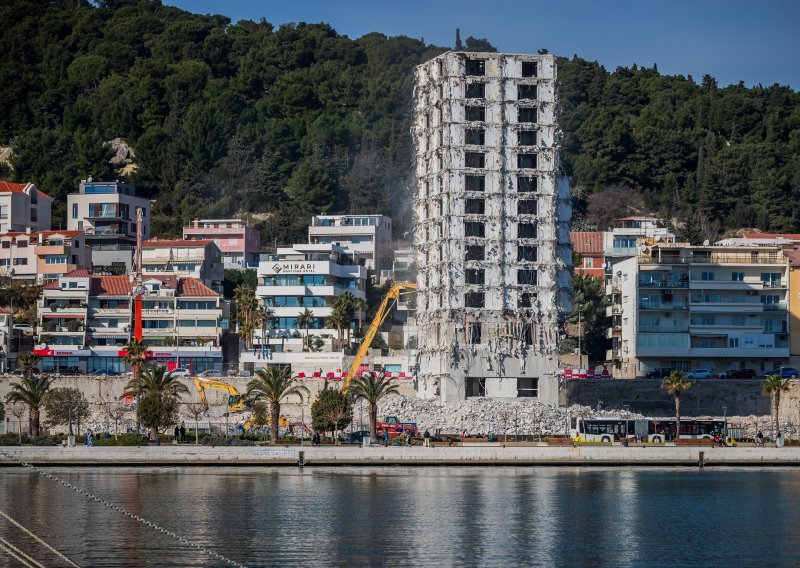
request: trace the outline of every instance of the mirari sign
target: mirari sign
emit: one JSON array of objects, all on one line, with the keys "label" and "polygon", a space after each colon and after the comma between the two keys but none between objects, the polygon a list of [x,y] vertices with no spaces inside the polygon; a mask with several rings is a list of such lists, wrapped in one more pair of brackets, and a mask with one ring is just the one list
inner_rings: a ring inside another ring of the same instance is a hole
[{"label": "mirari sign", "polygon": [[317,273],[317,263],[313,262],[277,262],[271,267],[275,274],[313,274]]}]

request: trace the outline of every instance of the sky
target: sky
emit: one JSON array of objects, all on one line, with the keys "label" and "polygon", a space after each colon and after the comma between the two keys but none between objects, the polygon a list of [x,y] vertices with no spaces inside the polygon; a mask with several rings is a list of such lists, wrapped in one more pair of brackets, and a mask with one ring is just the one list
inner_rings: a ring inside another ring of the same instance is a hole
[{"label": "sky", "polygon": [[635,64],[650,67],[655,63],[662,74],[691,75],[697,82],[705,73],[714,76],[722,86],[743,81],[747,86],[781,84],[800,89],[800,0],[573,0],[565,1],[517,0],[497,1],[455,0],[162,0],[166,4],[201,14],[223,14],[235,22],[242,19],[259,20],[263,18],[276,25],[293,22],[328,23],[341,34],[356,38],[371,32],[379,32],[389,36],[406,35],[440,46],[454,46],[456,28],[460,28],[463,41],[469,36],[487,39],[502,52],[533,53],[544,47],[554,54],[570,57],[575,54],[585,59],[598,61],[608,69]]}]

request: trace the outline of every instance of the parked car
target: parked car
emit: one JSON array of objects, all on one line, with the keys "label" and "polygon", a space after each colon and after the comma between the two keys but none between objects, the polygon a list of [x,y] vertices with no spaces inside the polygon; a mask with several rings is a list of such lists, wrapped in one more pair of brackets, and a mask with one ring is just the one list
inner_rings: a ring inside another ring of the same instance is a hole
[{"label": "parked car", "polygon": [[184,367],[182,368],[179,367],[172,370],[170,372],[173,376],[182,377],[187,377],[191,376],[191,373],[189,369]]},{"label": "parked car", "polygon": [[15,330],[20,331],[24,334],[28,335],[32,335],[34,332],[32,325],[21,323],[17,323],[19,324],[14,324],[12,329]]},{"label": "parked car", "polygon": [[752,379],[757,377],[757,372],[752,369],[729,369],[720,374],[720,379]]},{"label": "parked car", "polygon": [[708,379],[712,377],[713,371],[709,369],[697,369],[692,371],[687,374],[687,378],[692,379]]},{"label": "parked car", "polygon": [[669,375],[674,369],[668,368],[661,368],[648,372],[645,376],[646,378],[655,379],[662,379]]},{"label": "parked car", "polygon": [[369,430],[358,430],[360,431],[355,431],[349,434],[345,433],[340,435],[340,440],[344,443],[361,445],[363,443],[363,439],[365,438],[369,439],[370,435]]},{"label": "parked car", "polygon": [[209,369],[198,374],[197,376],[206,378],[211,377],[222,377],[222,375],[221,371],[212,369]]},{"label": "parked car", "polygon": [[767,376],[776,374],[780,374],[783,378],[798,378],[799,374],[797,369],[792,367],[781,367],[780,369],[774,370],[765,374]]}]

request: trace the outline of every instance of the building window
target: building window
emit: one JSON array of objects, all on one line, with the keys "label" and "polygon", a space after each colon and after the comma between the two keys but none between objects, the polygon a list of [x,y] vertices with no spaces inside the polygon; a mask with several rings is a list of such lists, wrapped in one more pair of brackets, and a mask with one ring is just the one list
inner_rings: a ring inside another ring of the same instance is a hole
[{"label": "building window", "polygon": [[465,67],[466,75],[471,76],[485,76],[485,60],[477,60],[468,59],[465,63]]},{"label": "building window", "polygon": [[536,285],[537,281],[537,270],[517,270],[517,283],[520,285]]},{"label": "building window", "polygon": [[465,95],[467,99],[474,98],[485,98],[485,83],[472,83],[466,85],[466,93]]},{"label": "building window", "polygon": [[532,85],[520,84],[517,85],[518,95],[518,100],[535,100],[537,97],[537,85]]},{"label": "building window", "polygon": [[481,324],[477,323],[468,324],[468,340],[470,344],[480,344],[482,337],[482,329]]},{"label": "building window", "polygon": [[518,201],[517,206],[517,215],[537,215],[537,201],[534,199],[524,199]]},{"label": "building window", "polygon": [[483,261],[485,258],[485,249],[483,246],[475,245],[467,245],[465,248],[465,261]]},{"label": "building window", "polygon": [[11,247],[11,241],[2,241],[2,248],[5,249],[10,249]]},{"label": "building window", "polygon": [[537,62],[522,62],[522,77],[537,77]]},{"label": "building window", "polygon": [[37,209],[35,208],[31,208],[30,211],[30,218],[31,222],[38,222],[38,216]]},{"label": "building window", "polygon": [[67,255],[46,255],[45,260],[46,264],[67,264]]},{"label": "building window", "polygon": [[537,123],[537,108],[518,108],[518,112],[517,123]]},{"label": "building window", "polygon": [[481,192],[485,191],[485,177],[478,175],[466,175],[465,180],[465,191],[477,191]]},{"label": "building window", "polygon": [[744,273],[742,272],[732,272],[731,275],[731,280],[734,281],[743,282],[744,280]]},{"label": "building window", "polygon": [[484,308],[485,294],[482,292],[469,292],[465,294],[465,307],[470,308]]},{"label": "building window", "polygon": [[465,143],[468,145],[484,145],[485,141],[485,130],[482,128],[466,128]]},{"label": "building window", "polygon": [[585,269],[589,269],[594,268],[593,264],[593,260],[595,260],[591,257],[584,257],[583,260],[583,268]]},{"label": "building window", "polygon": [[485,238],[485,223],[469,221],[464,223],[465,233],[465,237],[474,237]]},{"label": "building window", "polygon": [[472,168],[485,168],[485,154],[476,152],[467,152],[465,155],[465,167]]},{"label": "building window", "polygon": [[465,393],[466,397],[482,397],[486,396],[485,383],[485,378],[481,377],[467,377],[465,385]]},{"label": "building window", "polygon": [[535,169],[537,166],[537,154],[518,154],[517,159],[518,164],[518,168],[527,169]]},{"label": "building window", "polygon": [[535,146],[537,143],[537,131],[533,130],[518,130],[517,133],[518,145],[523,146]]},{"label": "building window", "polygon": [[29,260],[26,258],[16,258],[13,260],[13,264],[17,266],[24,266],[28,264],[27,260]]},{"label": "building window", "polygon": [[475,122],[477,121],[481,122],[485,121],[485,107],[481,106],[473,105],[467,105],[465,108],[465,121],[471,121]]},{"label": "building window", "polygon": [[485,213],[485,199],[477,199],[471,198],[466,200],[465,207],[465,214],[479,214],[481,215]]},{"label": "building window", "polygon": [[536,224],[532,223],[519,223],[517,226],[517,237],[521,239],[524,238],[536,238]]},{"label": "building window", "polygon": [[529,308],[533,307],[533,305],[537,297],[536,293],[525,292],[520,295],[519,308]]},{"label": "building window", "polygon": [[78,217],[78,204],[73,204],[72,207],[72,217],[73,219],[77,219]]},{"label": "building window", "polygon": [[518,254],[516,259],[519,261],[525,261],[532,262],[537,260],[537,247],[533,246],[518,246],[517,249]]},{"label": "building window", "polygon": [[0,259],[0,266],[4,266],[5,267],[10,266],[10,259]]},{"label": "building window", "polygon": [[464,271],[465,275],[465,280],[466,284],[479,285],[483,285],[485,282],[485,271],[482,269],[467,269]]},{"label": "building window", "polygon": [[715,280],[715,276],[714,272],[706,271],[702,271],[701,274],[701,280],[704,281],[711,281]]},{"label": "building window", "polygon": [[538,397],[538,378],[517,378],[517,397]]},{"label": "building window", "polygon": [[528,176],[517,176],[517,191],[520,193],[531,193],[537,191],[537,178]]}]

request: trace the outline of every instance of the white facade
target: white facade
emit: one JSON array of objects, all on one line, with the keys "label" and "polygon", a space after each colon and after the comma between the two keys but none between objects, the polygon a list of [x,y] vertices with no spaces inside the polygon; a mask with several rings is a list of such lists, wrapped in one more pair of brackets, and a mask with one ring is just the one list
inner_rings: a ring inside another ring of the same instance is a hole
[{"label": "white facade", "polygon": [[561,316],[570,310],[571,250],[568,231],[571,210],[568,185],[559,175],[556,112],[556,64],[554,56],[448,52],[416,68],[415,125],[417,188],[415,242],[418,290],[416,302],[419,352],[419,388],[421,396],[437,396],[448,402],[471,396],[515,397],[532,395],[551,403],[557,402],[557,341]]},{"label": "white facade", "polygon": [[[276,255],[262,255],[257,273],[259,285],[256,290],[256,295],[264,306],[272,311],[274,317],[272,329],[268,331],[267,345],[270,353],[286,351],[303,351],[302,341],[298,338],[306,334],[305,326],[298,326],[297,317],[307,309],[315,316],[309,327],[309,334],[318,336],[325,344],[322,348],[332,348],[332,339],[339,333],[336,328],[327,324],[327,318],[331,315],[335,298],[348,292],[355,298],[365,298],[367,271],[362,259],[341,247],[329,244],[297,244],[290,247],[278,248]],[[262,347],[261,330],[255,330],[255,343]]]},{"label": "white facade", "polygon": [[380,275],[381,271],[390,269],[392,262],[392,222],[390,218],[382,215],[317,215],[312,218],[312,222],[308,230],[309,244],[333,244],[352,251],[365,260],[366,266]]},{"label": "white facade", "polygon": [[154,239],[142,243],[142,271],[145,276],[160,276],[173,275],[197,279],[217,293],[222,293],[222,283],[224,279],[224,271],[221,251],[213,241],[209,240],[196,241],[192,240],[164,240]]},{"label": "white facade", "polygon": [[52,198],[39,190],[33,183],[15,183],[0,180],[0,233],[49,230],[51,226],[51,214]]},{"label": "white facade", "polygon": [[749,368],[761,373],[780,366],[789,356],[788,310],[788,265],[780,247],[756,247],[665,245],[652,247],[646,255],[628,258],[617,263],[605,289],[610,301],[606,311],[612,322],[607,334],[612,341],[612,348],[607,354],[613,376],[630,379],[664,367],[681,370],[709,369],[717,373],[736,368]]},{"label": "white facade", "polygon": [[67,199],[67,229],[72,230],[83,230],[87,235],[87,243],[105,245],[135,243],[136,237],[136,209],[143,209],[143,238],[148,240],[150,233],[150,203],[148,199],[137,197],[134,186],[118,181],[110,182],[100,182],[81,180],[78,194],[68,194]]}]

